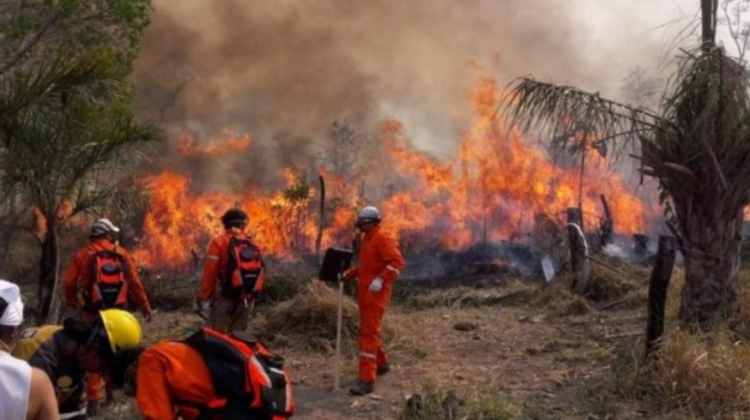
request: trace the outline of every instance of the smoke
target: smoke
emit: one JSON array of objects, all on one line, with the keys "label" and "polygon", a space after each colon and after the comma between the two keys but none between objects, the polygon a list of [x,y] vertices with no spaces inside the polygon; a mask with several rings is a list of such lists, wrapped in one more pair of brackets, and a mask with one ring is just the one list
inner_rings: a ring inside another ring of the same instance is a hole
[{"label": "smoke", "polygon": [[[605,22],[587,13],[590,1],[508,0],[375,0],[354,2],[349,0],[279,0],[269,1],[217,0],[198,2],[179,0],[157,0],[135,75],[140,113],[172,127],[188,128],[210,136],[225,128],[252,134],[263,142],[282,130],[306,137],[314,143],[326,135],[333,120],[345,118],[365,130],[386,116],[403,120],[411,136],[423,147],[438,151],[451,150],[460,137],[459,117],[466,112],[472,60],[504,83],[518,76],[532,73],[539,78],[574,84],[617,97],[624,79],[631,69],[646,62],[647,67],[659,55],[659,40],[647,31],[652,23],[638,24],[644,19],[629,5],[618,12],[617,21]],[[597,30],[596,24],[606,23],[606,28]]]}]

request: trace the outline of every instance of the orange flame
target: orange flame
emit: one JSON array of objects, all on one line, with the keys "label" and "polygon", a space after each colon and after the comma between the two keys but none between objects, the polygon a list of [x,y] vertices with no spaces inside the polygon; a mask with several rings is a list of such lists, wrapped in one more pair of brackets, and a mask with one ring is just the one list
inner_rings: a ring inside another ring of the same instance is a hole
[{"label": "orange flame", "polygon": [[[386,220],[385,226],[407,247],[427,243],[438,243],[449,249],[461,249],[483,239],[493,241],[510,237],[532,229],[535,218],[542,213],[556,219],[567,207],[577,207],[579,198],[579,169],[565,169],[551,163],[540,148],[534,147],[515,129],[498,117],[496,109],[504,94],[491,77],[480,77],[472,93],[473,117],[463,136],[456,160],[440,161],[410,147],[402,123],[394,120],[384,121],[381,127],[381,140],[385,151],[384,164],[370,173],[367,182],[380,188],[384,179],[396,179],[384,193],[369,200],[380,206]],[[233,194],[208,193],[196,195],[188,194],[190,176],[167,171],[144,180],[151,194],[151,206],[143,224],[144,238],[134,256],[140,263],[156,267],[172,267],[190,262],[190,250],[202,251],[211,237],[222,232],[219,218],[224,211],[236,204],[248,212],[252,233],[265,253],[286,257],[311,253],[314,249],[318,226],[317,201],[318,191],[316,182],[309,185],[298,177],[293,168],[286,168],[279,175],[285,180],[286,190],[270,192],[257,185]],[[604,194],[610,204],[616,230],[621,233],[640,233],[654,214],[626,186],[620,177],[606,174],[595,164],[604,160],[591,152],[586,170],[582,198],[585,225],[588,229],[599,224],[600,194]],[[343,184],[343,177],[321,170],[326,178],[328,199],[338,198],[340,204],[328,212],[322,247],[345,244],[350,238],[357,207],[363,204],[356,186]],[[201,148],[196,147],[192,137],[186,137],[180,145],[182,156],[212,155],[249,147],[252,141],[250,135],[239,139],[231,134],[227,139]]]},{"label": "orange flame", "polygon": [[205,146],[201,147],[195,145],[195,140],[192,134],[187,134],[183,136],[178,146],[178,151],[182,157],[203,156],[214,156],[248,148],[252,144],[253,138],[249,135],[240,138],[230,131],[226,131],[223,133],[226,138],[209,144]]}]

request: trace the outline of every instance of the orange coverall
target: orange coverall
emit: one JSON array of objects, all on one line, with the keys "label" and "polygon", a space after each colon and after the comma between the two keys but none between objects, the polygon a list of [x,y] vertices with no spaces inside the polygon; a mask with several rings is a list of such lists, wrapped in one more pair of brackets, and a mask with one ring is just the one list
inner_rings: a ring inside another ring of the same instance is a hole
[{"label": "orange coverall", "polygon": [[198,404],[204,404],[215,399],[210,373],[199,353],[187,344],[168,340],[164,340],[146,349],[139,358],[137,373],[137,403],[144,420],[164,420],[176,418],[177,413],[183,420],[195,420],[200,414],[197,408],[178,405],[178,401],[188,401]]},{"label": "orange coverall", "polygon": [[[359,343],[359,377],[361,382],[368,383],[373,383],[376,378],[377,367],[388,365],[387,356],[383,348],[381,339],[383,314],[390,299],[393,283],[406,265],[394,239],[385,234],[378,225],[369,232],[365,233],[361,243],[358,255],[359,265],[352,268],[345,273],[344,277],[347,281],[358,277],[358,300],[360,316]],[[379,292],[369,292],[370,285],[377,276],[383,280],[383,289]]]},{"label": "orange coverall", "polygon": [[[90,242],[87,246],[78,250],[67,267],[63,277],[63,287],[66,307],[83,307],[83,298],[80,292],[90,290],[92,277],[90,260],[95,253],[102,250],[114,250],[115,244],[107,238],[101,238]],[[140,308],[151,307],[142,283],[131,257],[124,248],[118,246],[116,251],[124,256],[128,266],[128,295],[134,299]],[[101,375],[88,373],[86,383],[86,398],[90,401],[99,401],[102,397]],[[83,313],[83,320],[92,321],[99,315],[95,313]]]},{"label": "orange coverall", "polygon": [[[209,320],[210,327],[218,331],[225,333],[236,330],[245,330],[247,325],[248,309],[237,302],[231,301],[221,296],[217,283],[223,280],[228,262],[230,241],[234,236],[244,239],[251,239],[236,228],[226,230],[224,234],[213,239],[209,246],[204,265],[201,281],[200,301],[203,302],[217,299],[216,305],[212,310]],[[258,280],[259,284],[265,284],[265,270],[262,270]]]}]

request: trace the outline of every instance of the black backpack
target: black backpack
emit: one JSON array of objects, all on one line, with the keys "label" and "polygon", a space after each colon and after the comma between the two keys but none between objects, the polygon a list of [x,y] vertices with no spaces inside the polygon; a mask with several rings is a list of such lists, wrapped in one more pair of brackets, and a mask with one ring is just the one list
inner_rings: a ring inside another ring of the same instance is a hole
[{"label": "black backpack", "polygon": [[291,379],[283,358],[270,352],[261,340],[238,333],[225,335],[209,328],[203,328],[183,341],[200,353],[211,375],[214,390],[217,400],[201,404],[177,400],[177,404],[192,407],[201,411],[199,420],[278,420],[287,419],[292,416],[295,408],[294,404]]}]

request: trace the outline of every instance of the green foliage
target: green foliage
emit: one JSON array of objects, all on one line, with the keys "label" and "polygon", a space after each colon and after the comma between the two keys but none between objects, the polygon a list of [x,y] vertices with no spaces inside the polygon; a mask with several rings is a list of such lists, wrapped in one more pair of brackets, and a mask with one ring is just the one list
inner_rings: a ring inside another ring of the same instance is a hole
[{"label": "green foliage", "polygon": [[48,55],[66,51],[76,54],[99,50],[111,52],[120,72],[125,76],[130,73],[133,60],[137,57],[144,32],[149,23],[150,0],[11,0],[3,2],[0,6],[0,24],[2,39],[0,43],[0,74],[19,67],[29,67],[40,61],[44,61]]}]

